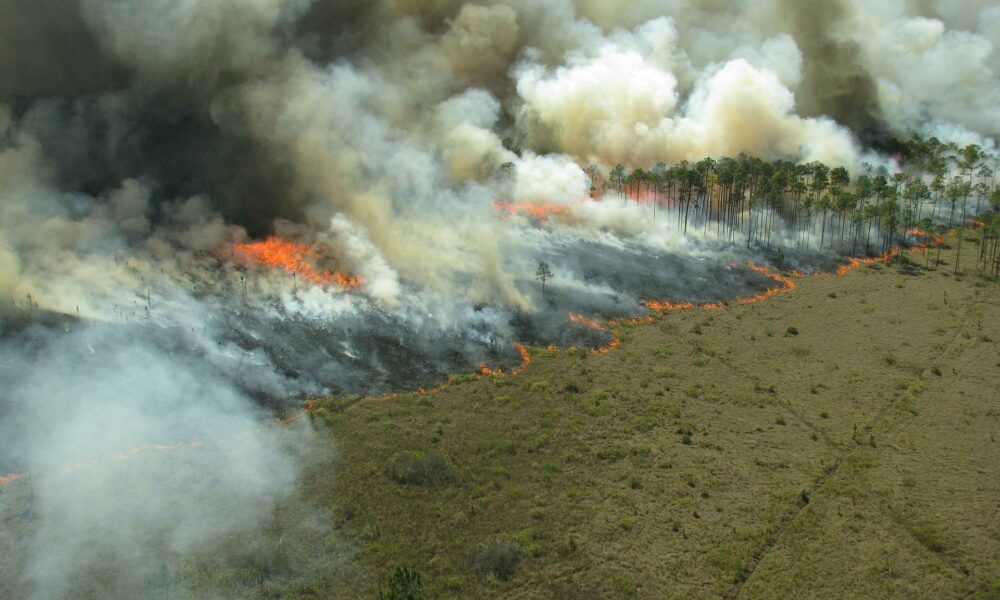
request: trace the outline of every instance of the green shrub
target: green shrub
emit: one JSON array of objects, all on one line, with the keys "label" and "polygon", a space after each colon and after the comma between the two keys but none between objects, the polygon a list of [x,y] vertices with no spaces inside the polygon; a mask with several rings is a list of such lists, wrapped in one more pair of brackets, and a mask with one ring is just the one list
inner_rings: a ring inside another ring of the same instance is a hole
[{"label": "green shrub", "polygon": [[541,381],[533,381],[528,384],[526,389],[530,393],[540,393],[545,392],[548,388],[548,383]]},{"label": "green shrub", "polygon": [[513,541],[500,539],[493,539],[479,546],[474,565],[475,572],[483,577],[493,576],[501,580],[508,580],[514,575],[522,558],[522,550],[520,544]]},{"label": "green shrub", "polygon": [[627,454],[624,448],[614,446],[597,451],[596,457],[601,460],[605,460],[613,462],[623,459]]},{"label": "green shrub", "polygon": [[799,332],[796,327],[792,326],[790,326],[786,329],[786,333],[790,336],[795,336],[799,335]]},{"label": "green shrub", "polygon": [[945,545],[939,533],[928,525],[922,524],[912,528],[911,531],[918,542],[929,550],[936,553],[942,553],[945,549]]},{"label": "green shrub", "polygon": [[404,567],[399,567],[394,570],[387,583],[387,588],[385,592],[380,590],[379,595],[379,600],[422,600],[425,598],[421,578],[417,571]]},{"label": "green shrub", "polygon": [[649,416],[640,418],[636,425],[636,430],[643,433],[648,432],[654,429],[659,424],[657,420]]},{"label": "green shrub", "polygon": [[450,460],[445,456],[435,453],[428,453],[413,451],[394,455],[390,460],[387,469],[388,476],[397,483],[404,485],[412,485],[429,486],[442,483],[449,483],[455,480],[454,469]]}]

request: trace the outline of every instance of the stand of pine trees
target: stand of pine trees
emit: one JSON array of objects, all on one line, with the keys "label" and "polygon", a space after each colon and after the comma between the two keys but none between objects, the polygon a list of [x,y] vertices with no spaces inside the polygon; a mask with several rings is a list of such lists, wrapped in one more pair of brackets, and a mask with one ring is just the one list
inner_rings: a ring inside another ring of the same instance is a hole
[{"label": "stand of pine trees", "polygon": [[802,164],[779,160],[771,162],[743,154],[734,158],[706,158],[695,163],[686,161],[670,166],[663,163],[629,171],[620,163],[611,169],[605,179],[595,164],[586,169],[596,190],[597,180],[603,180],[603,192],[650,206],[653,219],[667,219],[686,235],[693,231],[714,229],[715,234],[769,249],[779,244],[774,233],[783,228],[785,240],[792,236],[794,247],[800,250],[835,250],[853,255],[885,253],[917,229],[933,234],[938,226],[948,229],[977,221],[984,226],[979,269],[995,273],[997,256],[996,215],[1000,208],[1000,191],[996,185],[1000,158],[975,145],[961,147],[919,137],[905,145],[896,157],[901,168],[895,173],[865,164],[855,177],[842,167],[830,167],[818,162]]}]

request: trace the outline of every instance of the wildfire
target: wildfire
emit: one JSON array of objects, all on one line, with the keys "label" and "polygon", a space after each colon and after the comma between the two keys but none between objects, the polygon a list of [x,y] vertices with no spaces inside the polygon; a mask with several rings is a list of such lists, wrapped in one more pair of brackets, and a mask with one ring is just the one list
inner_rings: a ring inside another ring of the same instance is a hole
[{"label": "wildfire", "polygon": [[[521,374],[528,365],[532,362],[532,358],[525,346],[519,343],[515,343],[514,345],[522,360],[522,364],[517,368],[510,372],[509,376],[517,376]],[[505,377],[509,375],[500,368],[495,369],[491,369],[484,363],[480,363],[477,374],[482,377],[494,376],[495,377]],[[446,387],[446,384],[440,387]]]},{"label": "wildfire", "polygon": [[0,477],[0,486],[6,485],[13,482],[26,476],[25,474],[21,473],[8,474],[10,475]]},{"label": "wildfire", "polygon": [[485,362],[479,364],[479,375],[484,376],[490,376],[501,377],[505,375],[502,369],[490,369]]},{"label": "wildfire", "polygon": [[695,307],[695,304],[691,303],[672,303],[665,300],[663,301],[649,300],[642,303],[648,308],[655,311],[674,311],[691,309]]},{"label": "wildfire", "polygon": [[[296,244],[275,238],[270,238],[262,242],[234,246],[234,252],[264,265],[278,267],[300,274],[313,283],[322,284],[336,283],[345,287],[354,287],[362,283],[360,279],[316,269],[307,259],[320,258],[313,247],[306,244]],[[100,459],[95,459],[53,471],[43,475],[65,475],[111,461],[122,460],[149,452],[164,452],[203,447],[210,443],[220,445],[243,438],[262,430],[262,426],[246,432],[210,442],[198,440],[170,445],[150,444],[122,451]],[[781,284],[754,296],[735,299],[737,304],[753,304],[795,289],[797,285],[795,281],[766,267],[749,262],[749,268]],[[626,324],[652,323],[656,320],[654,316],[621,319],[602,323],[584,316],[571,313],[568,320],[597,331],[610,332],[615,327]],[[724,308],[731,303],[722,302],[701,304],[650,300],[642,303],[651,310],[661,312],[693,309],[712,310]],[[522,364],[508,374],[501,369],[491,369],[484,363],[480,364],[476,378],[487,376],[503,377],[520,375],[532,361],[532,356],[524,345],[517,343],[515,347],[522,358]],[[865,258],[849,257],[848,263],[837,268],[836,276],[842,276],[865,265],[889,261],[901,252],[898,247],[878,257]],[[276,424],[287,425],[298,421],[315,408],[314,400],[309,400],[302,411],[284,419],[274,420]],[[621,338],[615,335],[607,346],[589,351],[594,355],[607,355],[622,344]],[[0,476],[0,487],[36,474],[32,473],[14,473]],[[434,390],[419,389],[418,394],[426,394],[447,387],[446,383]],[[399,393],[393,392],[381,397],[387,401],[399,397]],[[929,236],[925,231],[915,229],[908,232],[914,235]],[[934,243],[943,243],[943,238],[935,234]],[[922,250],[926,245],[910,249],[914,252]],[[804,273],[793,272],[793,276],[804,276]],[[831,276],[815,272],[814,276]]]},{"label": "wildfire", "polygon": [[582,315],[570,313],[568,317],[570,321],[599,332],[607,332],[609,328],[594,320]]},{"label": "wildfire", "polygon": [[317,267],[315,263],[323,258],[313,244],[295,243],[275,237],[270,237],[260,242],[237,244],[233,246],[233,254],[245,261],[251,261],[268,267],[279,268],[302,277],[307,282],[318,285],[337,285],[346,289],[356,288],[364,283],[361,278]]},{"label": "wildfire", "polygon": [[[865,258],[852,257],[848,258],[848,264],[842,265],[837,269],[836,276],[842,276],[861,267],[861,266],[885,262],[890,260],[899,254],[899,249],[895,248],[881,256]],[[919,250],[920,248],[914,249]]]},{"label": "wildfire", "polygon": [[[570,313],[568,319],[572,322],[599,332],[612,332],[611,328],[620,326],[627,323],[635,325],[654,321],[653,316],[640,317],[607,321],[603,323],[582,315]],[[591,355],[601,355],[608,354],[619,346],[622,341],[617,335],[614,335],[607,345],[602,347],[589,350]]]},{"label": "wildfire", "polygon": [[523,203],[503,202],[493,201],[493,207],[495,211],[507,213],[508,215],[519,214],[525,214],[534,219],[540,221],[546,221],[553,217],[560,216],[564,217],[568,215],[570,207],[562,204],[535,204]]},{"label": "wildfire", "polygon": [[[776,282],[780,283],[782,287],[772,287],[759,294],[753,296],[735,299],[733,302],[741,304],[751,304],[763,301],[775,295],[786,293],[796,288],[796,284],[793,280],[772,271],[766,267],[749,262],[748,267],[754,271],[762,274]],[[672,303],[668,301],[648,300],[642,303],[649,309],[662,312],[686,310],[697,308],[704,310],[718,310],[726,307],[729,303],[724,302],[697,304],[689,302],[683,303]]]},{"label": "wildfire", "polygon": [[615,336],[608,344],[609,345],[603,347],[591,350],[590,354],[597,355],[604,355],[608,354],[615,349],[621,345],[622,341],[619,337]]},{"label": "wildfire", "polygon": [[919,228],[912,228],[906,232],[916,237],[930,238],[932,241],[921,244],[917,247],[920,249],[926,248],[932,245],[940,245],[944,243],[944,238],[938,234],[929,232]]},{"label": "wildfire", "polygon": [[524,371],[526,367],[532,363],[532,357],[524,345],[516,342],[515,347],[521,356],[522,362],[521,366],[514,370],[510,375],[514,376],[520,375]]}]

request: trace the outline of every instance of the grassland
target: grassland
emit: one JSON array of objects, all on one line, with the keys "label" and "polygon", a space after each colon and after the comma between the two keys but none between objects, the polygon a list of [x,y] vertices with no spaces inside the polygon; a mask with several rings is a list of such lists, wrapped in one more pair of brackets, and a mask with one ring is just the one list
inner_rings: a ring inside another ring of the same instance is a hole
[{"label": "grassland", "polygon": [[[519,377],[457,382],[431,394],[320,402],[312,417],[338,447],[339,460],[313,472],[306,481],[306,498],[335,508],[337,527],[350,543],[362,568],[347,581],[334,576],[297,587],[294,597],[373,597],[392,568],[404,565],[418,570],[429,598],[996,598],[1000,596],[1000,305],[997,284],[974,276],[969,250],[966,275],[955,278],[949,266],[926,270],[924,256],[914,254],[898,264],[866,266],[844,277],[799,279],[796,291],[755,305],[667,313],[654,324],[623,327],[621,348],[607,355],[535,349],[533,362]],[[955,260],[947,249],[940,260]]]}]

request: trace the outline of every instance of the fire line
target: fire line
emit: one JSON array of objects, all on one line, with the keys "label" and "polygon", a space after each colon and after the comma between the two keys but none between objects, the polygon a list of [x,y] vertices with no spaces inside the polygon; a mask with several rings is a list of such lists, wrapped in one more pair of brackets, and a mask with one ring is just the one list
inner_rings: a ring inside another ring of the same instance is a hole
[{"label": "fire line", "polygon": [[[263,242],[236,245],[233,249],[260,263],[299,273],[314,283],[323,284],[335,283],[349,287],[360,285],[362,280],[327,271],[318,271],[304,259],[319,257],[308,244],[295,244],[276,238],[269,238]],[[754,304],[797,289],[795,280],[750,261],[747,267],[781,284],[754,296],[736,299],[729,302],[707,303],[702,304],[649,300],[642,303],[651,310],[662,313],[693,309],[710,310],[722,309],[731,304]],[[95,459],[48,472],[44,476],[66,475],[107,462],[125,459],[153,451],[164,452],[203,447],[210,443],[219,445],[242,438],[262,430],[263,426],[212,442],[199,440],[169,445],[146,445],[122,451],[100,459]],[[654,322],[657,317],[650,316],[600,322],[584,316],[570,313],[569,321],[600,332],[613,332],[615,327],[622,325]],[[834,274],[816,273],[812,276],[843,276],[865,265],[890,261],[901,253],[901,248],[897,247],[882,255],[868,258],[847,257],[848,263],[840,266]],[[474,378],[518,376],[532,363],[532,356],[524,345],[517,343],[515,347],[522,359],[522,364],[508,374],[501,369],[491,369],[482,363]],[[290,425],[313,411],[315,401],[309,400],[302,411],[284,419],[274,420],[275,425]],[[12,473],[0,477],[0,488],[22,479],[36,477],[36,472],[26,473]],[[607,355],[623,342],[616,334],[606,346],[590,350],[593,355]],[[933,241],[910,248],[911,254],[943,242],[943,236],[933,235]],[[422,395],[446,388],[450,384],[446,382],[433,390],[418,389],[417,393]],[[390,400],[399,397],[400,393],[392,392],[380,398]],[[911,234],[930,237],[929,233],[916,229]],[[793,272],[793,276],[805,277],[805,273]]]}]

